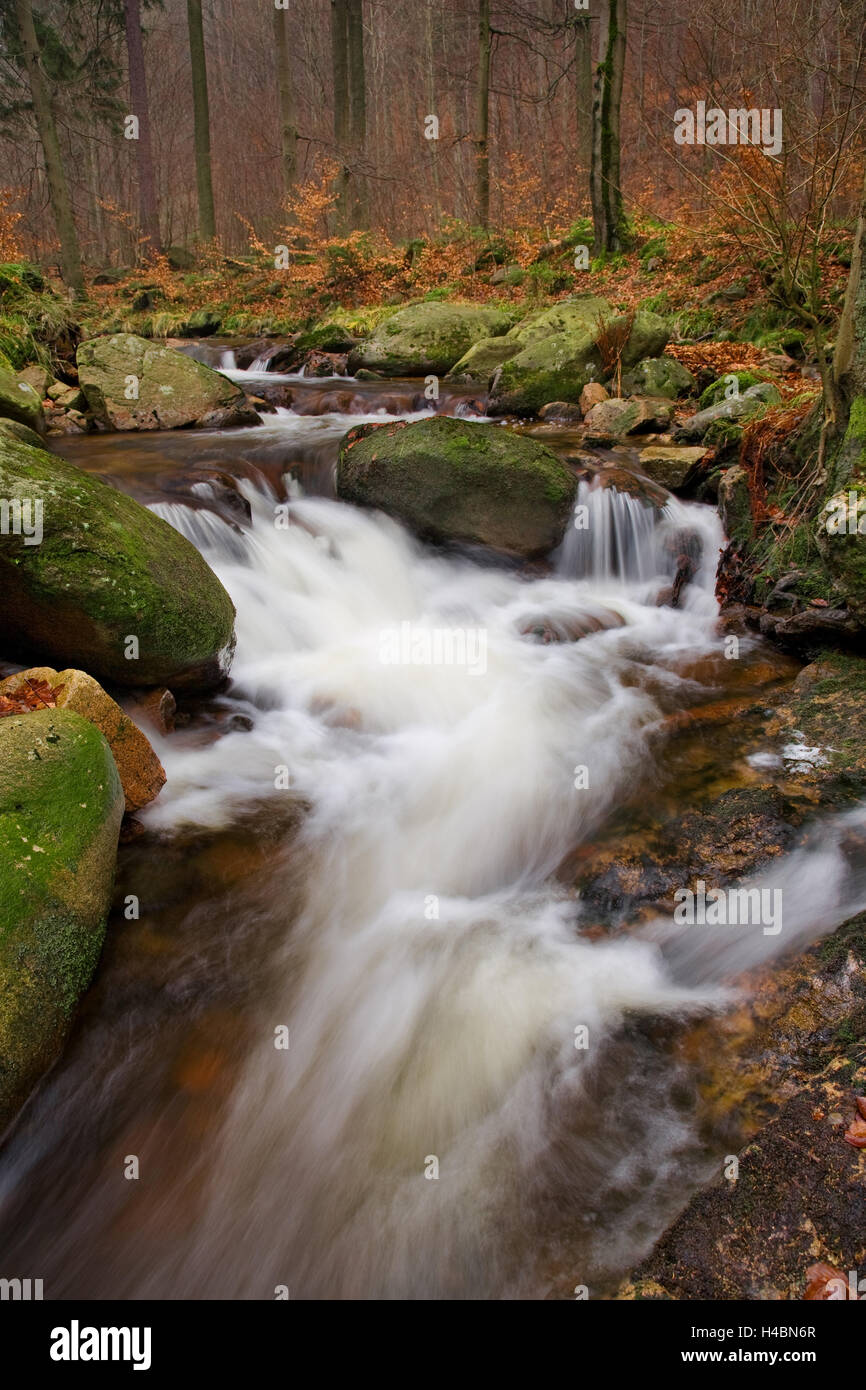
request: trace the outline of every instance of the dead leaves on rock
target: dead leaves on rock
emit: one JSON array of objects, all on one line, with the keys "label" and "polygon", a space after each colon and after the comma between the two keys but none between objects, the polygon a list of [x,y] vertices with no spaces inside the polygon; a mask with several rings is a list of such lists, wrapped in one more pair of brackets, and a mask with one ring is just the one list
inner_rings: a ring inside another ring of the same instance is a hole
[{"label": "dead leaves on rock", "polygon": [[56,708],[58,697],[63,689],[62,684],[52,688],[47,681],[26,678],[20,687],[6,694],[0,694],[0,718],[44,708]]}]

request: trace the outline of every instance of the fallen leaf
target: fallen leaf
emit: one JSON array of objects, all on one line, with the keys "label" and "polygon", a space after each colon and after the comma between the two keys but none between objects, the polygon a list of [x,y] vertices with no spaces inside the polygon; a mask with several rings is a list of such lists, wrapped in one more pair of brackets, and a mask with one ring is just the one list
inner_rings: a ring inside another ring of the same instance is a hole
[{"label": "fallen leaf", "polygon": [[853,1146],[857,1148],[866,1148],[866,1118],[859,1116],[854,1119],[844,1135],[845,1140]]},{"label": "fallen leaf", "polygon": [[806,1288],[803,1301],[840,1301],[848,1298],[848,1283],[845,1275],[838,1269],[821,1261],[809,1267],[806,1272]]}]

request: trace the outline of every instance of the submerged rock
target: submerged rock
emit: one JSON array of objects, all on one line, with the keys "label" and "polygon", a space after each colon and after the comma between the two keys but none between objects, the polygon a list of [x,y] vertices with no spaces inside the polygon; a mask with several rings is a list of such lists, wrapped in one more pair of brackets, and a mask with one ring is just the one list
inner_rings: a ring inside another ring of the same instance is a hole
[{"label": "submerged rock", "polygon": [[407,306],[382,321],[367,340],[353,349],[348,358],[348,370],[355,374],[359,368],[376,371],[388,376],[445,375],[477,342],[504,334],[510,326],[511,319],[500,310],[475,305],[429,302]]},{"label": "submerged rock", "polygon": [[234,609],[229,596],[194,546],[170,525],[132,499],[58,457],[0,436],[0,498],[16,500],[31,535],[12,529],[0,535],[0,583],[5,599],[0,615],[0,631],[9,650],[51,658],[55,664],[73,665],[121,685],[167,685],[174,689],[205,689],[220,683],[228,671],[234,645]]},{"label": "submerged rock", "polygon": [[97,727],[69,710],[48,709],[0,719],[0,1131],[5,1128],[42,1074],[53,1064],[62,1049],[79,1000],[89,983],[99,959],[112,890],[118,833],[124,805],[122,786],[108,744]]},{"label": "submerged rock", "polygon": [[98,421],[117,430],[168,429],[190,426],[211,427],[259,423],[259,416],[249,404],[241,388],[226,377],[185,354],[127,333],[91,339],[79,345],[77,356],[80,385],[92,414]]},{"label": "submerged rock", "polygon": [[433,540],[477,543],[514,556],[530,558],[548,554],[562,539],[577,488],[573,474],[552,452],[534,440],[491,425],[471,424],[452,418],[436,416],[428,420],[382,426],[364,425],[350,431],[341,442],[336,489],[341,498],[359,505],[376,507],[397,517],[421,535]]}]

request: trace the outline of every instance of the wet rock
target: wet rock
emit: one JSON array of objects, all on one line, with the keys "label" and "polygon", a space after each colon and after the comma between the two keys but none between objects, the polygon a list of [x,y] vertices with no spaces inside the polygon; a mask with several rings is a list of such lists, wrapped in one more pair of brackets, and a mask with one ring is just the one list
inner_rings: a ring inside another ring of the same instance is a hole
[{"label": "wet rock", "polygon": [[639,457],[639,469],[654,481],[672,491],[680,490],[708,452],[701,446],[691,447],[670,447],[654,445],[641,450]]},{"label": "wet rock", "polygon": [[553,401],[543,406],[539,412],[539,419],[545,421],[567,423],[579,423],[582,418],[582,413],[579,405],[558,401]]},{"label": "wet rock", "polygon": [[579,400],[579,408],[583,416],[587,415],[596,405],[609,399],[609,394],[606,388],[598,382],[590,382],[582,389]]},{"label": "wet rock", "polygon": [[375,370],[387,376],[421,376],[429,374],[445,375],[480,340],[504,334],[510,326],[510,319],[503,311],[476,305],[429,302],[408,306],[383,320],[368,339],[353,349],[348,358],[348,370],[356,375],[359,368]]},{"label": "wet rock", "polygon": [[621,438],[631,435],[643,434],[665,429],[672,417],[673,407],[670,402],[641,397],[628,399],[616,398],[606,400],[594,405],[586,416],[587,441],[591,443],[596,439]]},{"label": "wet rock", "polygon": [[156,798],[166,781],[164,770],[144,734],[92,677],[80,670],[70,669],[59,672],[49,667],[39,667],[26,670],[0,682],[0,695],[12,695],[29,681],[45,682],[51,687],[56,709],[69,709],[100,729],[111,749],[124,791],[126,812],[131,812],[142,808]]},{"label": "wet rock", "polygon": [[175,727],[176,701],[171,691],[164,688],[156,688],[137,695],[134,705],[135,711],[141,721],[147,724],[158,733],[164,736],[173,732]]},{"label": "wet rock", "polygon": [[529,558],[545,556],[561,541],[570,513],[576,489],[576,478],[556,456],[538,442],[491,425],[467,424],[457,419],[437,416],[428,420],[380,426],[365,425],[348,432],[341,443],[337,474],[337,493],[343,499],[359,505],[376,507],[400,518],[421,535],[436,541],[460,541],[484,545],[506,554]]},{"label": "wet rock", "polygon": [[173,528],[137,502],[58,457],[0,436],[0,497],[27,500],[35,519],[37,502],[41,510],[41,536],[35,545],[25,533],[0,533],[0,579],[5,601],[0,612],[0,629],[8,652],[28,652],[91,672],[95,677],[122,685],[166,685],[181,689],[205,689],[223,681],[234,648],[234,609],[227,593],[194,546]]},{"label": "wet rock", "polygon": [[193,425],[212,427],[259,423],[259,418],[248,403],[242,390],[227,378],[187,355],[128,334],[118,334],[86,340],[78,349],[79,380],[92,415],[103,424],[119,430],[144,429],[170,429]]},{"label": "wet rock", "polygon": [[112,889],[117,842],[125,800],[108,742],[94,725],[69,710],[47,709],[0,719],[0,1132],[8,1125],[34,1085],[60,1054],[80,999],[91,979],[101,950]]}]

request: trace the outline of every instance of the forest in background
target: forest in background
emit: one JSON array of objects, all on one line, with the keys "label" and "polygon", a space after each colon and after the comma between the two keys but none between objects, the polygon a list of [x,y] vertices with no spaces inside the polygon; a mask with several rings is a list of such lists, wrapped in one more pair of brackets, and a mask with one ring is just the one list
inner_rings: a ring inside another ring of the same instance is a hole
[{"label": "forest in background", "polygon": [[[449,224],[535,229],[550,238],[594,209],[597,252],[627,242],[627,227],[614,206],[599,240],[599,208],[605,189],[634,213],[698,223],[722,213],[753,235],[756,201],[760,218],[833,224],[849,220],[859,192],[864,113],[863,0],[585,0],[456,0],[161,0],[5,0],[0,38],[0,176],[7,243],[42,264],[56,259],[64,213],[58,179],[66,184],[74,233],[86,266],[131,265],[155,246],[191,246],[217,238],[228,253],[281,236],[300,200],[309,212],[314,190],[337,190],[336,205],[323,198],[321,234],[373,230],[395,241],[430,235]],[[726,107],[781,108],[786,129],[782,153],[772,161],[750,149],[687,148],[674,143],[674,111],[700,100]],[[46,122],[56,129],[55,171],[45,153]],[[46,109],[33,89],[35,65]],[[28,54],[28,29],[38,50]]]}]

